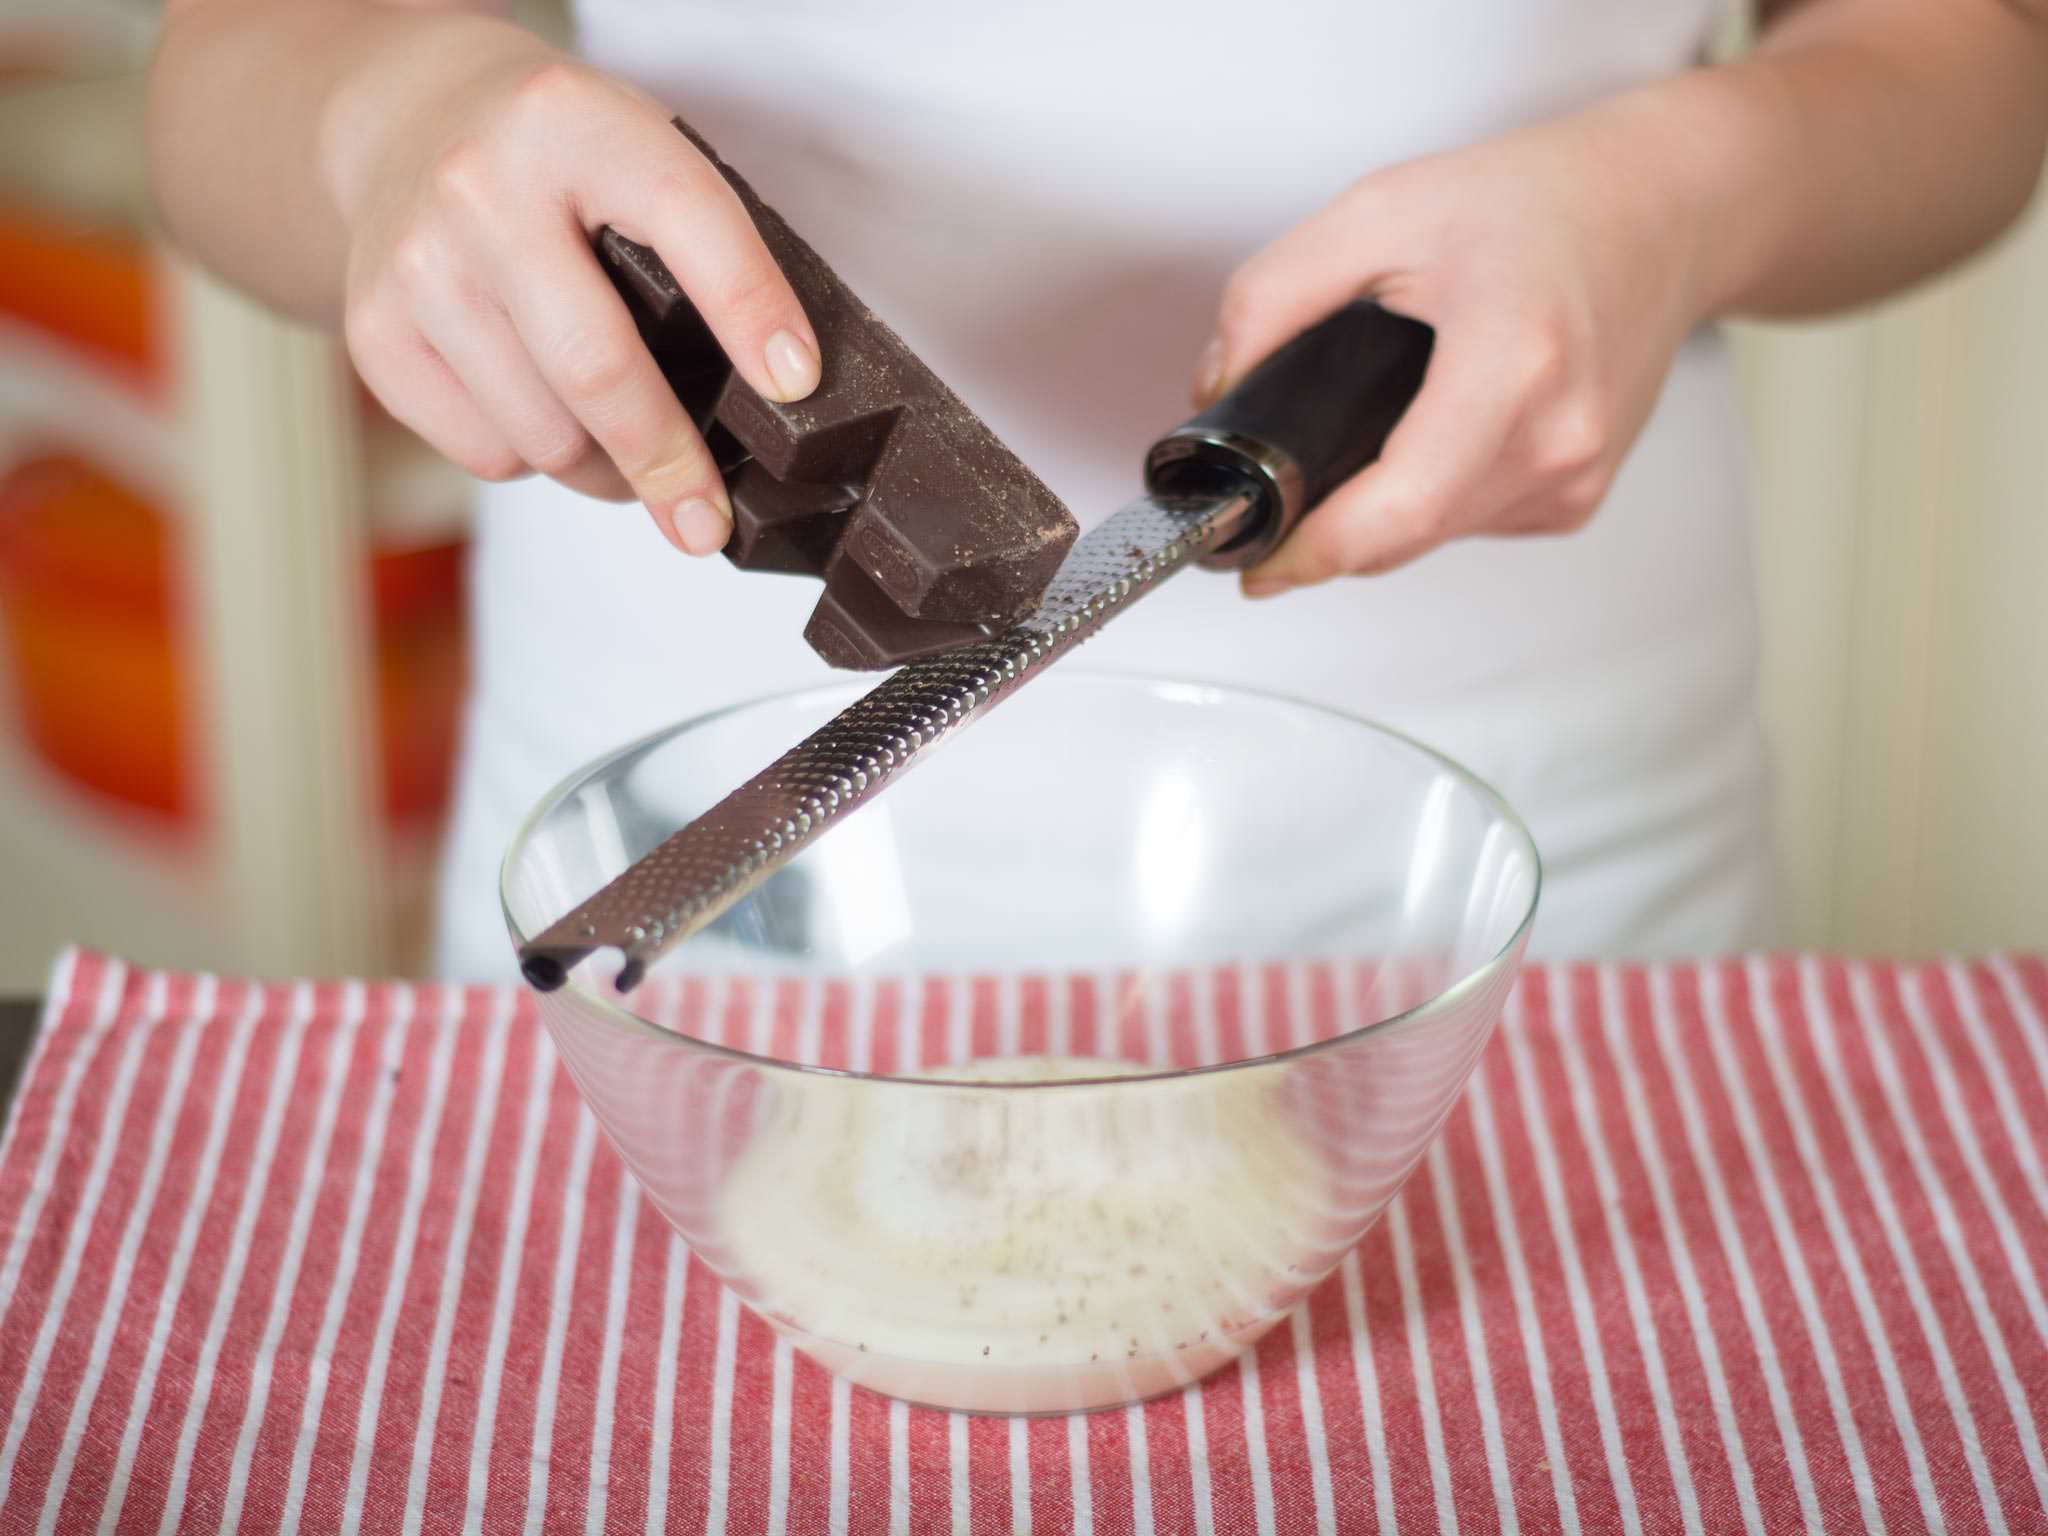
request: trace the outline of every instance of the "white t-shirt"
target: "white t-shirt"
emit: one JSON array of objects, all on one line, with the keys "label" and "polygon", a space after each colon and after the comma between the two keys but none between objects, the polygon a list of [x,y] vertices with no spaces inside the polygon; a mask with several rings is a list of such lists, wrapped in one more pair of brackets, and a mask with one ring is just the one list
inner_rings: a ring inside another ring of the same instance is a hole
[{"label": "white t-shirt", "polygon": [[[932,0],[582,0],[581,43],[594,61],[644,85],[687,117],[1089,524],[1130,498],[1146,445],[1188,414],[1188,383],[1225,277],[1243,258],[1372,168],[1473,140],[1686,67],[1702,53],[1714,0],[1280,0],[1117,7],[1074,0],[947,6]],[[1554,955],[1706,952],[1768,940],[1773,880],[1766,769],[1757,715],[1746,465],[1731,366],[1716,335],[1690,339],[1612,494],[1589,528],[1569,538],[1464,541],[1399,572],[1248,605],[1228,578],[1192,572],[1167,585],[1066,664],[1234,681],[1308,697],[1394,725],[1448,752],[1493,782],[1529,820],[1546,864],[1536,946]],[[511,963],[495,896],[496,864],[518,821],[558,777],[614,745],[709,707],[832,677],[800,637],[818,585],[673,555],[638,508],[591,503],[539,479],[486,489],[475,548],[476,682],[441,910],[441,965],[453,975],[502,975]]]}]

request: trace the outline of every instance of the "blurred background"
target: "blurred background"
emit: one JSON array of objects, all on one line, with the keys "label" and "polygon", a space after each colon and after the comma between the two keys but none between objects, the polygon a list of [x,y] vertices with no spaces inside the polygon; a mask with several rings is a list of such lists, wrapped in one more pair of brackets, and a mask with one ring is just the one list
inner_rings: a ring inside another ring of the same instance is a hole
[{"label": "blurred background", "polygon": [[[33,990],[62,943],[90,942],[147,963],[271,974],[408,972],[424,963],[433,864],[449,797],[462,687],[467,482],[377,412],[331,341],[278,321],[168,255],[150,237],[141,142],[141,76],[156,18],[144,0],[0,0],[0,992]],[[1817,326],[1737,328],[1755,434],[1767,708],[1779,779],[1780,844],[1789,900],[1780,946],[1914,954],[2048,943],[2048,220],[2038,208],[2024,227],[1962,273],[1876,311]],[[556,31],[560,13],[534,0],[523,19]]]}]

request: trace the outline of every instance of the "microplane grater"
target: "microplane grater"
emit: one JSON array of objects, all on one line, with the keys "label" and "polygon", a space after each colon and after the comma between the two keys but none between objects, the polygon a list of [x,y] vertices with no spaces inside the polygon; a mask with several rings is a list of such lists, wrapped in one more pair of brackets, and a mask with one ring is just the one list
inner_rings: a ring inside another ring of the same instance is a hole
[{"label": "microplane grater", "polygon": [[537,987],[558,986],[567,969],[598,948],[619,948],[628,962],[616,984],[628,991],[658,954],[707,925],[828,829],[913,766],[932,747],[1097,631],[1110,618],[1172,574],[1231,538],[1257,506],[1257,496],[1247,487],[1223,498],[1143,496],[1078,541],[1055,577],[1038,612],[999,637],[908,663],[697,820],[684,827],[523,948],[522,968]]},{"label": "microplane grater", "polygon": [[1081,538],[1069,552],[1035,613],[997,636],[911,662],[521,947],[522,972],[541,991],[561,987],[572,968],[600,949],[618,949],[626,960],[614,983],[622,993],[636,987],[655,958],[718,918],[821,835],[911,768],[927,752],[1092,635],[1144,594],[1191,563],[1227,568],[1249,564],[1268,552],[1322,496],[1373,460],[1420,385],[1434,336],[1428,327],[1357,300],[1284,345],[1214,406],[1153,446],[1145,464],[1149,491]]}]

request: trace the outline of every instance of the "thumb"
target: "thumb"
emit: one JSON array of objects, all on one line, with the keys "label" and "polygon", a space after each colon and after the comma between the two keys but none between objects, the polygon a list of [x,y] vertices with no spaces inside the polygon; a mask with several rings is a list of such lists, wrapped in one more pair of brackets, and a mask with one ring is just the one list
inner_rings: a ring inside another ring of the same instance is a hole
[{"label": "thumb", "polygon": [[1499,350],[1485,334],[1451,326],[1441,330],[1419,395],[1388,440],[1382,457],[1327,497],[1270,557],[1243,575],[1247,595],[1264,596],[1346,574],[1374,574],[1403,564],[1448,538],[1488,494],[1488,484],[1519,416],[1518,398],[1500,377]]},{"label": "thumb", "polygon": [[1207,406],[1281,345],[1373,287],[1381,274],[1361,262],[1353,232],[1338,227],[1347,211],[1340,207],[1327,209],[1287,232],[1245,262],[1227,281],[1219,306],[1216,334],[1202,354],[1194,391],[1197,406]]}]

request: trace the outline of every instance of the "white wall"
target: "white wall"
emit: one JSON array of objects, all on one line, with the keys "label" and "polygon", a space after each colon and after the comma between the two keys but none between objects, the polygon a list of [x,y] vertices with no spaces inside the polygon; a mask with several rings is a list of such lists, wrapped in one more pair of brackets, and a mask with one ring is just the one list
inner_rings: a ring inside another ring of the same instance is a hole
[{"label": "white wall", "polygon": [[1811,327],[1740,328],[1758,466],[1766,708],[1778,757],[1782,843],[1791,898],[1785,944],[1898,952],[2048,945],[2048,504],[2048,219],[2038,207],[2020,230],[1963,272],[1863,318]]}]

